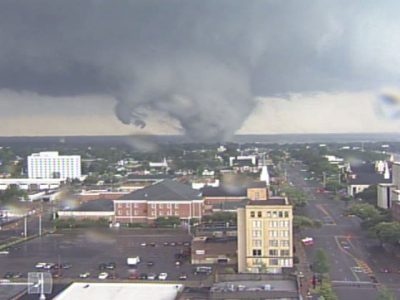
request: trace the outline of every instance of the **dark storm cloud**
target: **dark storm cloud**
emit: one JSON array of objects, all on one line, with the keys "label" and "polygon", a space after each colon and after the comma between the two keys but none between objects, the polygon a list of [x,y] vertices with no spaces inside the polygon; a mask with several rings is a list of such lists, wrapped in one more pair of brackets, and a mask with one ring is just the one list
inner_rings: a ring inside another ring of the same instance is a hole
[{"label": "dark storm cloud", "polygon": [[0,2],[0,87],[18,91],[27,90],[56,97],[69,95],[100,94],[110,95],[118,101],[114,112],[123,123],[144,126],[147,112],[154,110],[165,112],[180,122],[187,135],[194,139],[225,139],[238,129],[255,106],[254,97],[297,92],[339,90],[376,87],[381,84],[397,82],[400,63],[398,38],[394,38],[400,29],[396,14],[399,5],[394,1],[325,1],[310,1],[307,5],[304,1],[183,0],[103,1],[5,0]]}]

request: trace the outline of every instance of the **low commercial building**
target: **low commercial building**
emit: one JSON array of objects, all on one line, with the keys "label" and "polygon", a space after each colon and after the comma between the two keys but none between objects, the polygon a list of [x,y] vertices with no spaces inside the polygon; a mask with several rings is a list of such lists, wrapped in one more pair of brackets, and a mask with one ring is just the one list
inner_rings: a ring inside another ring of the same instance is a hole
[{"label": "low commercial building", "polygon": [[292,207],[289,203],[287,198],[276,197],[267,200],[251,201],[244,207],[238,209],[238,270],[242,273],[282,273],[284,269],[293,267],[293,222]]},{"label": "low commercial building", "polygon": [[74,282],[54,298],[55,300],[74,299],[90,299],[103,300],[124,299],[147,300],[151,299],[154,300],[175,300],[180,292],[181,293],[183,289],[183,285],[179,284],[136,283],[98,283],[78,282]]},{"label": "low commercial building", "polygon": [[202,219],[204,208],[204,202],[199,191],[193,189],[188,185],[169,179],[167,179],[128,194],[114,201],[115,222],[126,223],[151,223],[160,217],[177,217],[188,222],[191,219]]},{"label": "low commercial building", "polygon": [[299,290],[299,283],[296,276],[283,274],[219,274],[216,277],[216,283],[211,287],[208,299],[249,299],[293,299],[291,300],[302,299]]},{"label": "low commercial building", "polygon": [[67,210],[62,210],[57,212],[59,219],[69,219],[71,218],[79,220],[87,219],[94,220],[105,219],[112,222],[114,218],[114,209],[113,200],[101,199],[94,200],[87,202],[85,202],[76,208],[72,208]]},{"label": "low commercial building", "polygon": [[212,238],[203,236],[201,237],[196,237],[192,240],[191,249],[191,263],[194,264],[237,264],[237,241],[235,237],[229,238]]}]

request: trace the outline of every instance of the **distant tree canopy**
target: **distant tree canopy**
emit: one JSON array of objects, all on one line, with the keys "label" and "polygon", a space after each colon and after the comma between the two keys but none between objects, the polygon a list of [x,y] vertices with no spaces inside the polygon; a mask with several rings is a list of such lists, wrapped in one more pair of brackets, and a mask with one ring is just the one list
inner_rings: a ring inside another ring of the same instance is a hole
[{"label": "distant tree canopy", "polygon": [[22,198],[27,199],[28,197],[26,191],[19,189],[18,188],[14,186],[10,186],[5,190],[1,192],[0,193],[0,202],[4,204],[9,203],[13,201],[19,200]]}]

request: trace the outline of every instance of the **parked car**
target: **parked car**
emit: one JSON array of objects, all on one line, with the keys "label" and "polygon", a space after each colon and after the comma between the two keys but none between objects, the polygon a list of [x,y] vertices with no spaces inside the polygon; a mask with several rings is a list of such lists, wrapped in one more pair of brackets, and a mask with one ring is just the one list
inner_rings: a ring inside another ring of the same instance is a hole
[{"label": "parked car", "polygon": [[109,276],[110,275],[106,272],[102,272],[98,275],[98,279],[104,280],[108,278]]},{"label": "parked car", "polygon": [[183,273],[181,273],[179,277],[179,280],[187,280],[188,277],[187,274]]},{"label": "parked car", "polygon": [[160,273],[158,277],[159,280],[166,280],[168,276],[168,274],[166,273]]},{"label": "parked car", "polygon": [[89,278],[91,274],[90,272],[84,272],[86,273],[82,273],[78,276],[81,278],[86,279],[84,278]]},{"label": "parked car", "polygon": [[50,270],[54,268],[56,264],[54,263],[47,263],[43,268],[47,270]]},{"label": "parked car", "polygon": [[46,265],[46,263],[42,262],[40,262],[36,264],[35,267],[37,269],[44,269],[44,268]]},{"label": "parked car", "polygon": [[139,245],[143,247],[147,246],[147,243],[143,242]]},{"label": "parked car", "polygon": [[137,280],[141,277],[139,277],[139,273],[135,272],[133,272],[129,274],[128,279],[133,280]]},{"label": "parked car", "polygon": [[169,242],[164,242],[163,244],[164,246],[168,246],[169,244]]},{"label": "parked car", "polygon": [[145,273],[140,273],[139,278],[139,279],[144,280],[148,279],[148,275]]},{"label": "parked car", "polygon": [[212,267],[204,266],[198,266],[200,267],[196,267],[196,270],[195,268],[194,273],[195,275],[200,274],[204,274],[208,275],[212,273]]},{"label": "parked car", "polygon": [[155,247],[156,245],[156,243],[155,242],[151,242],[150,245],[151,247]]},{"label": "parked car", "polygon": [[150,280],[156,280],[157,279],[157,275],[154,273],[150,273],[147,275],[147,279]]}]

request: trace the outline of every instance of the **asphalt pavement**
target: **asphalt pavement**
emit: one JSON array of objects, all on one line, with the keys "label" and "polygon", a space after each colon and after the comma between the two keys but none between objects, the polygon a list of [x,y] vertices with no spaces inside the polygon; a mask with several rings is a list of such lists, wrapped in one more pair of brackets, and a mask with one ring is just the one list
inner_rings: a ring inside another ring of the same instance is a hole
[{"label": "asphalt pavement", "polygon": [[376,299],[378,290],[382,285],[390,288],[400,300],[400,276],[397,272],[385,273],[380,273],[383,256],[389,265],[400,265],[397,257],[386,255],[381,247],[379,251],[371,251],[378,243],[374,240],[370,240],[360,226],[360,220],[356,217],[348,217],[343,214],[347,204],[340,200],[335,200],[331,194],[318,192],[322,185],[316,181],[305,180],[309,175],[301,170],[305,168],[303,164],[288,165],[287,168],[288,180],[296,187],[301,189],[308,195],[309,203],[305,208],[301,209],[300,213],[321,221],[323,225],[317,229],[303,229],[301,235],[313,237],[315,242],[314,246],[306,246],[306,254],[309,262],[312,262],[316,249],[321,248],[325,250],[329,256],[331,268],[330,275],[334,289],[340,299],[358,299],[369,300]]}]

